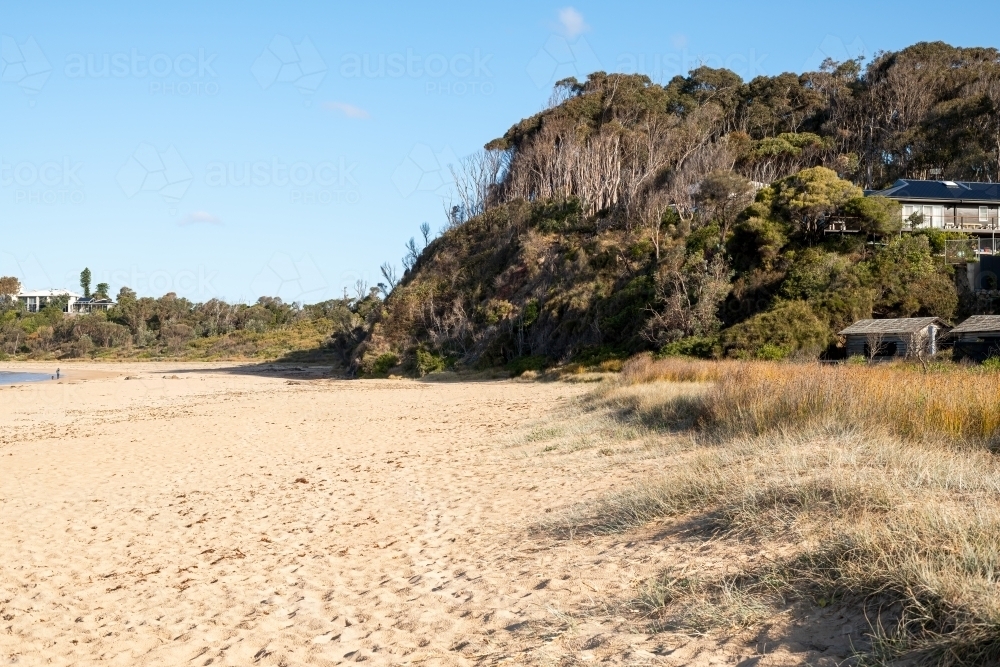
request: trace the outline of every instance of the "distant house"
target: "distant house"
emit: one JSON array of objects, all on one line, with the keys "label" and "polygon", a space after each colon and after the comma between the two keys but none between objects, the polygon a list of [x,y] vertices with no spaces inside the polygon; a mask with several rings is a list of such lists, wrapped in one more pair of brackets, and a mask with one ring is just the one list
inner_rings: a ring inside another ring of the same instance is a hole
[{"label": "distant house", "polygon": [[981,362],[991,357],[1000,357],[1000,315],[976,315],[969,318],[953,329],[949,335],[953,342],[954,356],[955,360],[968,359]]},{"label": "distant house", "polygon": [[63,300],[63,312],[70,314],[85,314],[108,309],[115,305],[115,302],[108,298],[86,297],[68,290],[60,289],[49,289],[20,292],[16,297],[28,312],[38,312],[51,302],[58,300]]},{"label": "distant house", "polygon": [[59,300],[64,300],[63,312],[71,313],[74,312],[73,307],[77,300],[82,298],[82,295],[63,289],[50,289],[46,290],[37,290],[21,292],[17,296],[17,298],[28,312],[38,312],[52,301]]},{"label": "distant house", "polygon": [[99,298],[94,296],[87,298],[79,298],[73,303],[71,312],[78,314],[90,313],[103,310],[104,312],[116,304],[109,298]]},{"label": "distant house", "polygon": [[916,356],[922,347],[927,354],[937,353],[939,339],[952,328],[939,318],[930,317],[920,318],[876,319],[861,319],[839,333],[846,338],[847,357],[860,356],[887,359],[897,357]]},{"label": "distant house", "polygon": [[867,192],[868,196],[882,196],[898,201],[901,205],[904,228],[910,228],[910,220],[915,213],[922,217],[922,227],[963,230],[967,232],[992,235],[1000,226],[1000,185],[993,183],[918,180],[900,179],[887,189]]}]

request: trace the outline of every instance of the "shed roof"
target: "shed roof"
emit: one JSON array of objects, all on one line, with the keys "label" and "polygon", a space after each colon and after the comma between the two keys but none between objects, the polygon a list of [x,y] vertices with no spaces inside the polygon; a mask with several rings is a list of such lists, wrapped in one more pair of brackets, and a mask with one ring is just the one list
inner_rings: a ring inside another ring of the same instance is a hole
[{"label": "shed roof", "polygon": [[952,330],[953,333],[992,332],[996,331],[1000,333],[1000,315],[976,315],[970,317]]},{"label": "shed roof", "polygon": [[884,190],[869,192],[870,195],[877,195],[899,200],[914,200],[947,201],[958,203],[1000,203],[1000,186],[996,183],[963,182],[947,181],[932,181],[901,179],[895,182],[891,187]]},{"label": "shed roof", "polygon": [[880,334],[903,334],[916,333],[933,324],[945,328],[950,328],[948,324],[936,317],[923,317],[921,318],[874,319],[860,320],[838,333],[842,335],[861,335],[873,333]]}]

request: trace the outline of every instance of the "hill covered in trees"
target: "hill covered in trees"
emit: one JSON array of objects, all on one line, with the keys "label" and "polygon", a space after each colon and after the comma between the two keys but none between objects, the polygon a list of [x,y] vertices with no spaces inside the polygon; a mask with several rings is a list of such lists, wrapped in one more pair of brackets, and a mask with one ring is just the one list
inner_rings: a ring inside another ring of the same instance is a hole
[{"label": "hill covered in trees", "polygon": [[[983,307],[970,293],[965,274],[943,260],[945,232],[900,230],[901,215],[894,202],[862,195],[903,177],[926,178],[931,172],[955,180],[1000,181],[1000,51],[987,48],[957,48],[941,43],[922,43],[897,52],[879,53],[870,61],[826,62],[820,71],[743,80],[731,71],[702,67],[661,86],[640,75],[594,73],[582,82],[571,78],[557,83],[549,108],[517,123],[454,169],[456,189],[447,227],[435,240],[423,226],[424,248],[411,238],[400,280],[388,263],[380,289],[359,285],[355,296],[303,307],[264,297],[254,304],[192,303],[170,294],[153,300],[123,290],[110,312],[66,318],[56,306],[28,314],[0,294],[0,354],[52,357],[310,358],[334,361],[353,374],[424,373],[448,367],[508,367],[515,370],[571,361],[589,365],[644,350],[709,357],[778,358],[839,353],[835,332],[857,318],[932,315],[949,320]],[[850,219],[860,234],[825,234],[832,218]]]},{"label": "hill covered in trees", "polygon": [[[577,360],[587,362],[649,349],[696,355],[775,358],[836,352],[835,331],[858,317],[930,315],[950,319],[972,307],[964,276],[943,261],[944,232],[900,232],[901,216],[894,202],[862,195],[902,177],[923,178],[933,169],[953,180],[1000,180],[1000,52],[986,48],[960,49],[940,43],[921,43],[898,52],[878,54],[872,61],[826,62],[819,72],[761,77],[745,83],[733,72],[702,67],[661,86],[640,75],[593,73],[584,83],[571,78],[557,83],[551,107],[518,123],[456,169],[457,192],[448,229],[419,252],[412,241],[404,275],[372,319],[371,335],[359,346],[355,361],[363,372],[380,372],[397,363],[421,373],[455,363],[467,366],[507,364],[519,367]],[[825,223],[840,215],[859,225],[861,234],[824,234]]]}]

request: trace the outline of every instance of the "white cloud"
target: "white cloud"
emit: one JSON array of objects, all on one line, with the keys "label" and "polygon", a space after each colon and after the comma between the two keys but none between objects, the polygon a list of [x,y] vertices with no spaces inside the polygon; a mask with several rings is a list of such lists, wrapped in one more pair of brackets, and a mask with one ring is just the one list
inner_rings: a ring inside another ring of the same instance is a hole
[{"label": "white cloud", "polygon": [[563,34],[571,40],[589,29],[582,15],[574,7],[566,7],[559,10],[559,20]]},{"label": "white cloud", "polygon": [[366,110],[351,104],[340,102],[324,102],[322,106],[325,110],[339,112],[350,118],[361,119],[365,119],[370,118],[370,114]]},{"label": "white cloud", "polygon": [[201,211],[196,211],[186,215],[178,224],[185,226],[195,224],[223,225],[223,221],[218,217],[207,212]]}]

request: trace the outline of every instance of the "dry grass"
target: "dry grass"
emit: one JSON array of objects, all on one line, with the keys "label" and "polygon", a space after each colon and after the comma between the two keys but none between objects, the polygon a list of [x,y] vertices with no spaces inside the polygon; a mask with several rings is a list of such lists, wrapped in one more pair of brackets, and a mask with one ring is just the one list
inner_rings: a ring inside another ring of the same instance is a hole
[{"label": "dry grass", "polygon": [[854,428],[915,440],[937,439],[995,446],[1000,430],[1000,373],[959,366],[947,366],[924,373],[919,367],[902,364],[856,365],[836,365],[751,362],[704,362],[668,359],[657,361],[641,356],[623,367],[621,385],[628,386],[665,380],[676,382],[714,382],[712,389],[693,400],[678,401],[668,394],[660,402],[646,398],[643,406],[636,406],[638,414],[667,425],[672,420],[696,420],[700,429],[729,437],[818,428]]},{"label": "dry grass", "polygon": [[660,435],[687,445],[670,448],[659,475],[582,508],[563,520],[561,528],[576,532],[605,533],[627,531],[656,520],[683,521],[710,538],[731,544],[767,544],[781,556],[766,564],[732,568],[726,572],[690,572],[685,562],[642,585],[632,606],[646,613],[655,628],[704,629],[755,625],[790,604],[824,605],[833,600],[867,609],[872,647],[861,660],[890,665],[901,659],[936,665],[974,665],[1000,663],[1000,461],[993,452],[1000,427],[1000,375],[958,367],[928,372],[900,365],[822,367],[815,365],[640,360],[626,364],[619,383],[597,388],[586,406],[618,423],[652,431],[688,429],[688,438]]}]

